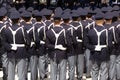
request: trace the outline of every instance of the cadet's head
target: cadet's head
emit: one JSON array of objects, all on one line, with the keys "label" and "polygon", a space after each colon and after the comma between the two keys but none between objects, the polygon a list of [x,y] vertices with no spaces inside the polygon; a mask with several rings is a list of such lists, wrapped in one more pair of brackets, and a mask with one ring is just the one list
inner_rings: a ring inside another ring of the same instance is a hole
[{"label": "cadet's head", "polygon": [[105,18],[105,23],[110,23],[111,24],[113,16],[111,12],[107,12],[106,14],[105,12],[104,20]]},{"label": "cadet's head", "polygon": [[55,26],[57,23],[59,25],[61,22],[61,17],[63,12],[61,8],[60,9],[59,7],[55,9],[54,16],[54,22]]},{"label": "cadet's head", "polygon": [[101,10],[104,14],[105,13],[107,12],[107,7],[102,7]]},{"label": "cadet's head", "polygon": [[80,14],[81,21],[82,20],[86,20],[86,17],[88,13],[87,11],[83,10]]},{"label": "cadet's head", "polygon": [[34,12],[34,8],[33,7],[29,7],[28,9],[27,7],[27,11],[32,13],[33,10]]},{"label": "cadet's head", "polygon": [[119,6],[115,5],[115,7],[114,5],[112,11],[119,11],[120,10]]},{"label": "cadet's head", "polygon": [[63,12],[62,18],[64,22],[65,23],[69,23],[69,22],[71,18],[71,14],[69,12],[65,12],[64,14]]},{"label": "cadet's head", "polygon": [[88,10],[87,18],[92,18],[92,16],[94,11],[92,10]]},{"label": "cadet's head", "polygon": [[26,12],[26,8],[24,7],[22,7],[18,10],[20,14],[24,12],[25,10]]},{"label": "cadet's head", "polygon": [[118,20],[119,14],[117,11],[113,11],[112,14],[113,15],[112,22],[116,22]]},{"label": "cadet's head", "polygon": [[2,7],[0,9],[0,21],[3,21],[6,16],[7,12],[6,8]]},{"label": "cadet's head", "polygon": [[90,13],[88,13],[87,18],[92,18],[92,14]]},{"label": "cadet's head", "polygon": [[52,10],[47,10],[44,14],[44,15],[46,19],[47,20],[51,20],[51,17],[53,13]]},{"label": "cadet's head", "polygon": [[40,11],[36,10],[34,11],[33,12],[33,17],[39,22],[43,21],[42,20],[42,13]]},{"label": "cadet's head", "polygon": [[32,15],[31,12],[26,11],[21,14],[22,19],[26,22],[30,22],[31,20]]},{"label": "cadet's head", "polygon": [[104,13],[97,13],[95,16],[95,20],[96,24],[101,25],[105,24],[104,23]]},{"label": "cadet's head", "polygon": [[79,19],[79,15],[77,11],[75,10],[71,12],[73,13],[71,14],[72,16],[72,20],[75,21],[79,21],[80,17]]},{"label": "cadet's head", "polygon": [[13,24],[15,24],[19,23],[20,17],[20,13],[17,11],[13,12],[11,12],[10,15],[10,19],[11,19]]},{"label": "cadet's head", "polygon": [[61,15],[55,14],[54,17],[54,23],[55,25],[59,25],[61,22]]}]

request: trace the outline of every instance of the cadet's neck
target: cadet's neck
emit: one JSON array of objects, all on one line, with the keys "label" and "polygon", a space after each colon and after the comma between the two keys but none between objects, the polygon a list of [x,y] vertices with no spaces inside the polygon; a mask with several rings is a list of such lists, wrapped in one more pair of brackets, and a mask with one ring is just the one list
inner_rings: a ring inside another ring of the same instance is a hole
[{"label": "cadet's neck", "polygon": [[107,24],[111,24],[112,22],[112,20],[106,20],[105,23]]},{"label": "cadet's neck", "polygon": [[31,24],[30,20],[29,22],[26,22],[26,24]]},{"label": "cadet's neck", "polygon": [[60,27],[60,24],[53,24],[57,27]]},{"label": "cadet's neck", "polygon": [[103,26],[104,20],[96,20],[96,24],[99,26]]}]

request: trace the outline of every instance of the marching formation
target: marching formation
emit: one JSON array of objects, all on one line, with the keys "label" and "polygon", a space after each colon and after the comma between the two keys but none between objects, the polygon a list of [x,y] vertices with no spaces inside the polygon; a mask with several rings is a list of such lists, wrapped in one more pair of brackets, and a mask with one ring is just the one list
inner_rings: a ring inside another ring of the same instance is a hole
[{"label": "marching formation", "polygon": [[30,66],[31,80],[38,80],[38,71],[39,73],[40,80],[45,80],[48,74],[48,64],[50,64],[50,80],[66,80],[66,76],[67,68],[68,66],[68,70],[69,80],[75,80],[75,73],[77,76],[77,80],[81,80],[85,69],[86,69],[86,76],[87,78],[91,77],[94,80],[120,80],[120,6],[115,6],[111,7],[107,7],[97,8],[93,10],[88,7],[83,8],[79,7],[79,8],[73,10],[69,9],[63,9],[59,7],[55,8],[55,10],[52,10],[44,8],[41,10],[35,10],[31,7],[27,8],[27,9],[23,7],[17,10],[15,7],[9,9],[9,10],[4,7],[0,7],[0,51],[3,65],[3,80],[15,80],[16,68],[17,66],[17,72],[19,80],[27,80],[28,65]]}]

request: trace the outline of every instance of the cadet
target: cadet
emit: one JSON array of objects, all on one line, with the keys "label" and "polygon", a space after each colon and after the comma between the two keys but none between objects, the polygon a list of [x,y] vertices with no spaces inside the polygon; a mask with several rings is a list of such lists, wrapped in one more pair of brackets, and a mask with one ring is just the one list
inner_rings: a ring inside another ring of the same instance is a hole
[{"label": "cadet", "polygon": [[120,78],[120,73],[119,75],[120,71],[119,73],[120,67],[119,61],[120,57],[120,53],[119,48],[120,34],[119,32],[120,30],[120,24],[119,26],[120,23],[118,19],[119,15],[120,14],[116,11],[115,11],[112,13],[114,16],[112,20],[113,24],[112,22],[112,27],[113,25],[116,29],[116,34],[118,34],[119,38],[117,41],[118,41],[118,43],[116,49],[116,64],[115,62],[116,66],[116,79],[119,80]]},{"label": "cadet", "polygon": [[[85,33],[86,27],[88,26],[90,27],[86,29],[88,29],[93,25],[89,26],[89,25],[93,23],[89,23],[86,21],[86,17],[88,13],[86,10],[81,10],[80,15],[81,20],[80,21],[81,25],[83,28],[83,37],[82,38],[84,42]],[[89,65],[90,61],[89,59],[90,53],[88,49],[85,51],[85,46],[83,46],[84,52],[83,56],[85,53],[85,57],[84,55],[85,59],[87,59],[85,61],[83,60],[85,62],[86,61],[86,65],[86,68],[84,66],[85,64],[83,63],[83,67],[84,69],[88,69],[86,70],[88,71],[89,67],[90,69],[90,63]],[[87,78],[90,77],[88,73],[88,72],[86,72],[88,74],[86,76]],[[89,63],[88,64],[88,62],[89,62]],[[81,72],[81,74],[82,74],[82,73]]]},{"label": "cadet", "polygon": [[67,50],[67,54],[68,68],[69,68],[68,71],[69,76],[69,80],[74,80],[75,78],[75,55],[74,46],[78,44],[77,43],[75,36],[75,32],[73,31],[75,31],[73,27],[71,25],[70,27],[70,23],[69,25],[71,19],[71,15],[70,12],[64,12],[63,16],[62,14],[63,23],[61,24],[66,31],[66,37],[69,37],[69,45],[70,43],[69,47],[70,46]]},{"label": "cadet", "polygon": [[67,43],[65,29],[61,26],[60,25],[61,19],[61,15],[59,15],[55,13],[54,18],[54,28],[48,31],[47,31],[46,35],[47,33],[46,40],[46,47],[48,48],[49,52],[50,61],[51,67],[51,71],[50,76],[51,80],[66,80],[66,64],[67,66],[66,61],[66,55]]},{"label": "cadet", "polygon": [[[116,68],[117,76],[117,80],[119,80],[120,78],[120,73],[119,75],[120,71],[119,72],[120,69],[120,60],[119,62],[120,58],[120,48],[119,50],[120,46],[119,47],[120,44],[119,42],[117,50],[116,63]],[[118,26],[117,24],[117,29],[116,34],[117,32],[119,36],[119,40],[117,41],[120,41],[120,23]]]},{"label": "cadet", "polygon": [[26,46],[30,45],[29,44],[29,39],[25,30],[23,27],[19,26],[19,23],[20,15],[18,11],[15,11],[10,13],[10,17],[12,21],[12,26],[7,27],[4,31],[3,35],[4,43],[5,50],[7,51],[8,61],[9,62],[8,65],[8,79],[6,80],[15,80],[15,69],[17,65],[18,75],[19,80],[25,80],[25,75],[26,69],[25,69],[27,61],[26,59],[28,56],[26,48]]},{"label": "cadet", "polygon": [[5,51],[3,46],[2,43],[2,32],[3,34],[5,27],[6,29],[7,23],[6,25],[4,20],[6,19],[7,10],[3,7],[0,8],[0,14],[1,12],[0,17],[0,44],[1,48],[0,46],[0,52],[2,61],[3,73],[3,80],[7,80],[8,72],[8,60],[6,51]]},{"label": "cadet", "polygon": [[[92,18],[93,13],[92,15],[93,11],[92,10],[88,10],[88,13],[85,21],[83,16],[83,21],[80,22],[84,22],[84,29],[85,27],[84,33],[84,37],[86,37],[86,35],[90,29],[94,28],[95,27],[95,23],[93,19]],[[90,73],[92,64],[90,58],[90,54],[91,56],[90,51],[90,50],[85,47],[86,49],[84,53],[85,53],[85,57],[86,67],[86,78],[90,78],[91,77]],[[84,13],[84,12],[83,11],[83,13]],[[81,18],[82,20],[82,17]],[[85,45],[85,44],[84,43],[84,45]]]},{"label": "cadet", "polygon": [[39,72],[39,76],[41,80],[44,80],[45,79],[46,69],[45,70],[46,66],[46,49],[45,45],[46,35],[46,26],[42,19],[42,15],[43,15],[41,11],[36,10],[34,13],[34,17],[36,20],[36,21],[34,25],[37,30],[36,34],[37,32],[37,42],[36,46],[37,48],[38,62],[37,67],[38,65]]},{"label": "cadet", "polygon": [[95,20],[96,18],[95,22],[96,22],[95,28],[92,29],[88,31],[86,39],[85,38],[86,47],[91,50],[91,55],[90,59],[92,60],[92,70],[91,72],[92,80],[98,80],[96,79],[101,80],[107,80],[108,78],[108,66],[107,62],[109,61],[109,54],[108,49],[110,48],[111,50],[112,42],[111,35],[109,34],[107,29],[105,29],[104,25],[103,27],[104,19],[103,21],[104,14],[102,13],[97,13],[95,16]]},{"label": "cadet", "polygon": [[[49,30],[53,28],[53,24],[52,20],[53,22],[52,17],[53,11],[48,9],[44,9],[43,13],[45,18],[44,25],[45,23],[45,33]],[[47,77],[48,73],[48,66],[49,60],[48,56],[49,50],[48,52],[46,48],[45,59],[46,57],[45,69],[46,67],[46,73],[45,77]],[[44,36],[44,41],[46,38],[46,33]]]},{"label": "cadet", "polygon": [[49,29],[53,28],[53,23],[51,19],[53,13],[52,10],[46,9],[43,13],[45,17],[45,21],[44,22],[46,26],[46,30],[51,30]]},{"label": "cadet", "polygon": [[30,12],[26,11],[21,14],[21,15],[23,19],[25,22],[22,26],[24,26],[25,30],[26,29],[28,36],[29,34],[30,42],[31,42],[30,46],[28,50],[28,52],[30,55],[30,64],[31,78],[32,80],[36,80],[37,74],[36,68],[37,64],[37,57],[38,59],[36,52],[36,43],[35,45],[36,41],[36,31],[37,31],[34,26],[31,22],[31,20],[32,14]]},{"label": "cadet", "polygon": [[112,14],[113,16],[112,12],[108,12],[106,13],[104,19],[105,17],[105,25],[104,23],[105,28],[109,30],[112,36],[113,37],[112,42],[114,46],[113,47],[110,51],[110,59],[109,66],[110,64],[109,69],[109,80],[116,80],[116,63],[115,65],[116,61],[116,49],[117,45],[116,47],[117,41],[119,39],[115,38],[117,37],[116,28],[115,26],[112,26],[112,18],[113,18]]},{"label": "cadet", "polygon": [[77,75],[77,78],[80,80],[82,79],[84,66],[84,60],[83,47],[83,29],[84,31],[83,27],[84,28],[81,23],[80,21],[79,23],[80,17],[79,19],[79,14],[77,10],[73,10],[72,16],[72,20],[74,20],[70,23],[71,25],[75,30],[75,37],[77,41],[77,45],[75,47],[75,51],[76,55],[75,53],[76,59],[76,65],[77,71],[76,69],[77,73],[76,71]]}]

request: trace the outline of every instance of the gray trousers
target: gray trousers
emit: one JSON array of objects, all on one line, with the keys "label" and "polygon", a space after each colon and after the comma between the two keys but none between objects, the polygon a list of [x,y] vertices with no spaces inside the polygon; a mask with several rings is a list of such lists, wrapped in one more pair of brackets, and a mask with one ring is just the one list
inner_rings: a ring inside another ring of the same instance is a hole
[{"label": "gray trousers", "polygon": [[39,75],[43,80],[45,78],[46,70],[45,66],[46,64],[46,56],[44,54],[43,56],[39,56],[38,65],[39,71]]},{"label": "gray trousers", "polygon": [[109,80],[116,80],[116,55],[110,55],[109,70]]},{"label": "gray trousers", "polygon": [[92,63],[90,59],[90,51],[91,50],[87,49],[85,51],[85,56],[86,68],[86,77],[90,77],[90,72],[92,67]]},{"label": "gray trousers", "polygon": [[65,59],[61,60],[58,64],[55,60],[50,60],[51,68],[50,78],[52,78],[49,80],[66,80],[66,63],[67,63]]},{"label": "gray trousers", "polygon": [[116,59],[116,68],[117,76],[117,80],[120,80],[120,54],[119,54]]},{"label": "gray trousers", "polygon": [[68,56],[67,62],[68,60],[68,65],[69,69],[68,70],[69,80],[74,80],[75,78],[75,55],[73,56]]},{"label": "gray trousers", "polygon": [[6,51],[4,54],[3,53],[1,58],[2,60],[3,74],[3,80],[7,80],[8,72],[8,62],[7,53]]},{"label": "gray trousers", "polygon": [[92,80],[108,80],[108,63],[106,62],[102,62],[92,61],[92,69],[91,74]]},{"label": "gray trousers", "polygon": [[78,79],[82,79],[84,68],[84,54],[79,54],[77,55],[76,56],[76,72],[77,70],[76,74],[77,72],[77,77]]},{"label": "gray trousers", "polygon": [[37,64],[38,60],[38,57],[36,56],[31,56],[30,59],[30,66],[31,76],[31,80],[37,80],[38,76],[37,78],[38,71],[37,70],[37,66],[38,62]]},{"label": "gray trousers", "polygon": [[8,64],[8,80],[15,80],[15,72],[17,66],[18,78],[20,80],[26,80],[26,62],[29,60],[25,59],[19,59],[11,58],[13,59],[8,59],[9,63]]}]

